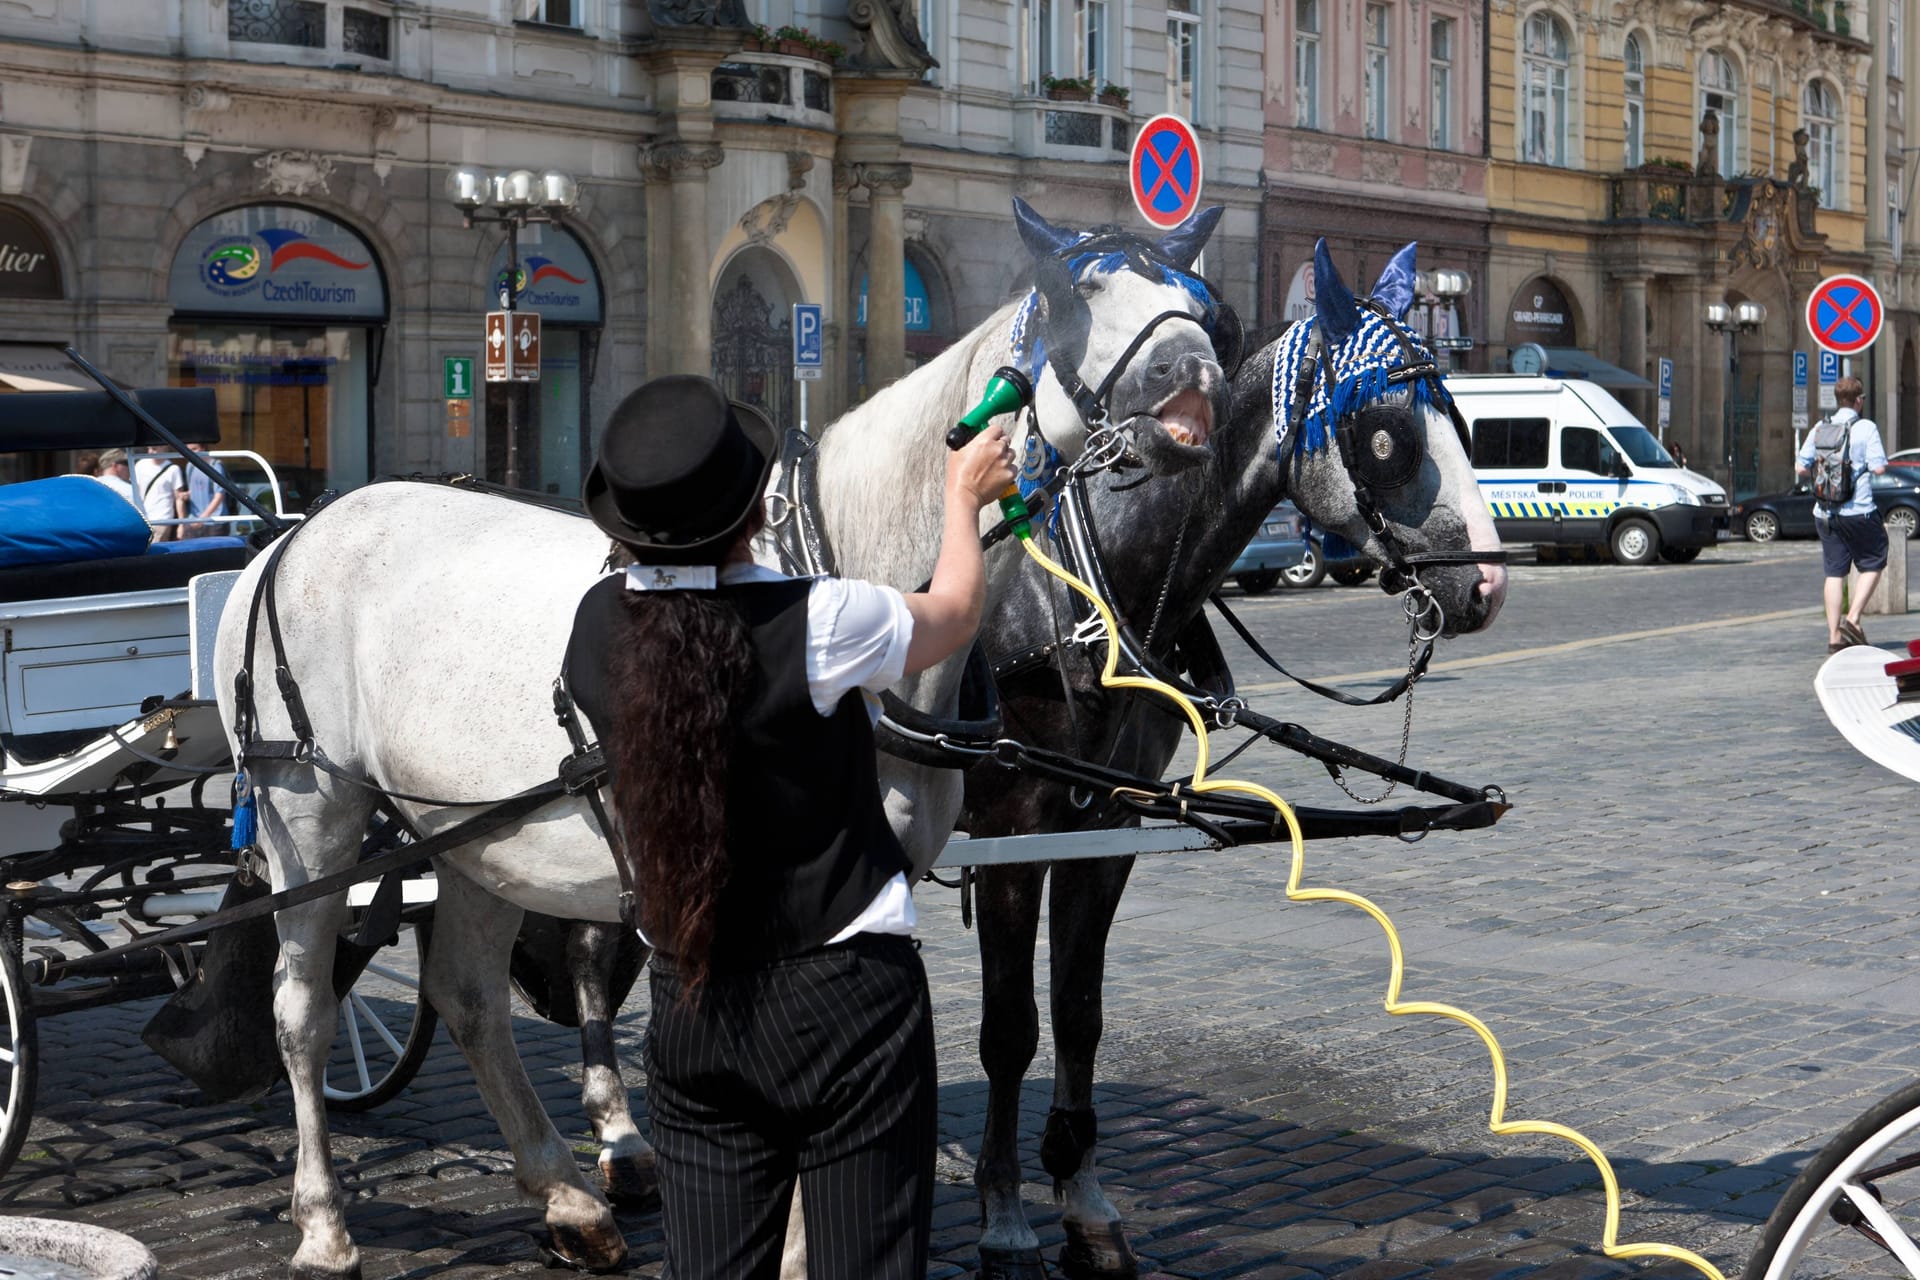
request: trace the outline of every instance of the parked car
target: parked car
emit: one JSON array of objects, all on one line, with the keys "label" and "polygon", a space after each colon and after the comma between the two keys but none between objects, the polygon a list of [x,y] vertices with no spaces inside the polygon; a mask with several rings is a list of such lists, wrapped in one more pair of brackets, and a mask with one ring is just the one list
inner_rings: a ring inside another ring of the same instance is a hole
[{"label": "parked car", "polygon": [[1282,580],[1288,587],[1309,588],[1317,586],[1330,575],[1337,585],[1351,586],[1363,583],[1373,576],[1375,567],[1372,561],[1337,535],[1314,529],[1308,521],[1305,529],[1309,549],[1299,565],[1282,572]]},{"label": "parked car", "polygon": [[[1747,499],[1734,507],[1734,526],[1754,542],[1768,542],[1778,538],[1815,537],[1814,502],[1810,482],[1802,480],[1784,492]],[[1920,522],[1920,468],[1890,468],[1883,474],[1870,476],[1876,508],[1889,530],[1904,529],[1908,537],[1914,537]]]},{"label": "parked car", "polygon": [[1920,448],[1900,450],[1887,456],[1890,465],[1920,467]]},{"label": "parked car", "polygon": [[1304,533],[1305,521],[1291,502],[1283,501],[1276,505],[1229,571],[1229,576],[1248,595],[1264,594],[1279,583],[1283,574],[1292,572],[1308,554],[1309,546]]}]

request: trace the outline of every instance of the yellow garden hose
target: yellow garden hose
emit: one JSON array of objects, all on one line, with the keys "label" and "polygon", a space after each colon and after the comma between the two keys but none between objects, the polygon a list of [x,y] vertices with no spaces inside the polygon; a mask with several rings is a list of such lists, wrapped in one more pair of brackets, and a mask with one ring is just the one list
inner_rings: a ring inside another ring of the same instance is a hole
[{"label": "yellow garden hose", "polygon": [[1042,552],[1031,537],[1020,537],[1019,542],[1040,567],[1089,601],[1101,616],[1109,641],[1101,681],[1109,689],[1137,689],[1160,695],[1179,708],[1193,728],[1197,745],[1192,780],[1182,788],[1193,793],[1240,792],[1271,804],[1287,827],[1291,841],[1291,864],[1285,891],[1291,901],[1340,901],[1364,911],[1383,929],[1390,952],[1391,970],[1383,1006],[1392,1016],[1423,1014],[1454,1020],[1472,1029],[1489,1051],[1495,1081],[1488,1128],[1499,1136],[1534,1134],[1561,1138],[1580,1148],[1597,1168],[1605,1188],[1606,1212],[1602,1249],[1612,1259],[1667,1258],[1687,1264],[1711,1280],[1725,1280],[1723,1273],[1697,1254],[1677,1246],[1658,1243],[1618,1244],[1621,1195],[1613,1167],[1598,1146],[1578,1131],[1554,1122],[1506,1120],[1507,1070],[1502,1049],[1491,1030],[1478,1017],[1448,1004],[1400,1000],[1404,968],[1403,948],[1394,925],[1383,910],[1363,896],[1335,888],[1301,888],[1305,852],[1303,832],[1290,806],[1271,790],[1254,782],[1206,779],[1210,745],[1207,725],[1198,708],[1175,688],[1148,676],[1117,676],[1119,627],[1107,604],[1091,588]]}]

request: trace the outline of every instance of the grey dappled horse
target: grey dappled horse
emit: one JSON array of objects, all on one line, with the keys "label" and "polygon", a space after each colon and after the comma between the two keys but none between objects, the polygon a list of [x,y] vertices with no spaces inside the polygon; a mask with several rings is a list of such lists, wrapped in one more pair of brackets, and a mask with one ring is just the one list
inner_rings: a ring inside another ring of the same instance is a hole
[{"label": "grey dappled horse", "polygon": [[[1248,359],[1235,378],[1230,412],[1208,442],[1205,465],[1139,485],[1137,475],[1110,472],[1091,483],[1089,495],[1115,606],[1154,656],[1176,668],[1175,643],[1276,501],[1289,496],[1319,527],[1337,532],[1390,570],[1382,580],[1403,590],[1405,575],[1391,570],[1393,553],[1368,521],[1329,419],[1367,413],[1397,415],[1422,446],[1418,470],[1406,483],[1374,494],[1388,540],[1401,549],[1498,551],[1498,539],[1449,415],[1434,397],[1381,381],[1368,370],[1404,359],[1381,316],[1357,303],[1321,247],[1316,257],[1317,316],[1343,394],[1325,394],[1321,421],[1304,424],[1286,460],[1277,453],[1308,329],[1298,326]],[[1054,1096],[1041,1147],[1043,1167],[1054,1178],[1068,1236],[1059,1261],[1069,1277],[1131,1277],[1138,1270],[1115,1209],[1098,1185],[1092,1093],[1106,941],[1133,859],[1122,858],[980,868],[975,887],[984,987],[979,1051],[990,1082],[986,1126],[975,1174],[985,1218],[981,1247],[982,1280],[1042,1280],[1038,1242],[1021,1208],[1018,1127],[1020,1084],[1039,1044],[1033,960],[1043,887],[1050,871],[1050,1002],[1056,1053]],[[1157,779],[1170,762],[1186,722],[1151,699],[1099,688],[1100,650],[1070,649],[1000,681],[1007,732],[1021,739]],[[978,837],[1123,825],[1128,811],[1110,803],[1079,808],[1066,787],[991,768],[971,773],[961,827]],[[982,634],[995,659],[1050,644],[1072,626],[1076,608],[1063,587],[1021,559],[1019,581],[998,595]],[[1491,622],[1505,594],[1505,569],[1477,562],[1421,568],[1418,576],[1443,608],[1449,633],[1473,631]],[[1398,322],[1413,298],[1413,245],[1391,260],[1373,289],[1373,301]]]}]

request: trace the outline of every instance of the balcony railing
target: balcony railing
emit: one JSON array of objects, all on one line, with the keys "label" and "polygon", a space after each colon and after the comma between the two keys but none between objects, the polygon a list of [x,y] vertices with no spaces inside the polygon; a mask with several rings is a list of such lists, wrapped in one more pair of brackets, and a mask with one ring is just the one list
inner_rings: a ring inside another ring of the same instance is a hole
[{"label": "balcony railing", "polygon": [[808,58],[745,51],[715,67],[709,80],[716,116],[781,121],[821,127],[832,127],[832,79],[828,65]]},{"label": "balcony railing", "polygon": [[[386,61],[391,60],[391,19],[382,13],[352,5],[329,4],[322,0],[228,0],[228,41],[235,46],[259,45],[312,50]],[[338,14],[338,21],[329,21],[329,9]]]}]

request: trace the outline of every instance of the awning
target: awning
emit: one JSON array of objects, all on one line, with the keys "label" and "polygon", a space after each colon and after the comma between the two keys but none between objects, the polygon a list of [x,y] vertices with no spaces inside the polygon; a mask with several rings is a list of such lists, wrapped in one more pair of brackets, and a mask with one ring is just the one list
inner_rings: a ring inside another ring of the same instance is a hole
[{"label": "awning", "polygon": [[1616,389],[1653,389],[1654,383],[1629,371],[1604,361],[1589,352],[1572,348],[1545,348],[1549,366],[1545,372],[1553,376],[1583,379],[1605,388]]},{"label": "awning", "polygon": [[0,394],[11,392],[99,391],[99,387],[55,349],[40,345],[0,343]]}]

